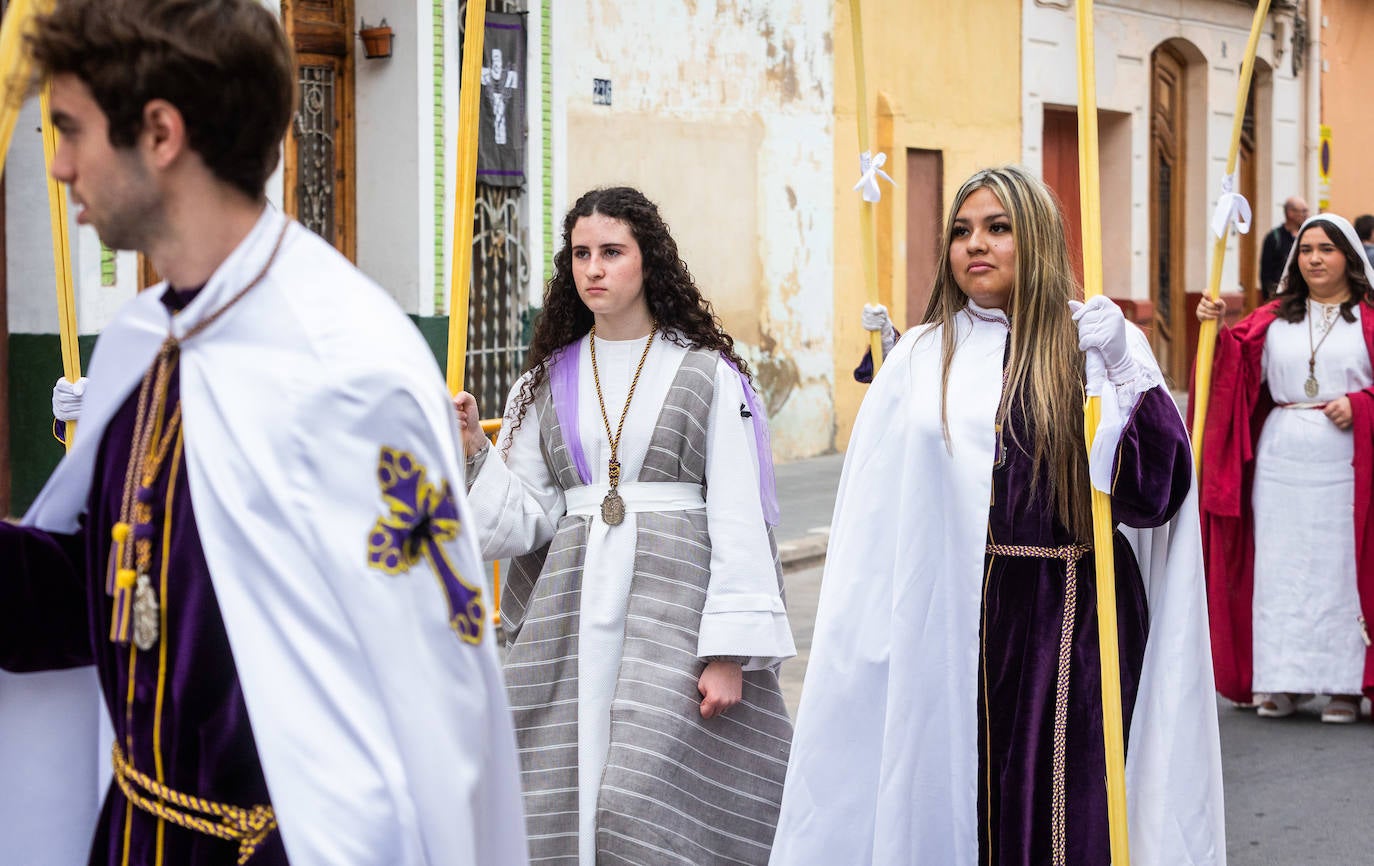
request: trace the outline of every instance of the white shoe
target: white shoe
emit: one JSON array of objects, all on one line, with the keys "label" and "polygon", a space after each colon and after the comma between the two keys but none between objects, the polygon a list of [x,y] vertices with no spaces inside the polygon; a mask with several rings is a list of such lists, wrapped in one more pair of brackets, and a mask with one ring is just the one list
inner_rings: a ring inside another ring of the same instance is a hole
[{"label": "white shoe", "polygon": [[1297,710],[1292,697],[1287,693],[1278,692],[1265,695],[1259,704],[1257,712],[1258,716],[1266,718],[1284,718],[1292,715]]},{"label": "white shoe", "polygon": [[1352,724],[1359,719],[1360,712],[1359,703],[1343,697],[1333,697],[1322,711],[1321,721],[1325,723],[1342,724]]}]

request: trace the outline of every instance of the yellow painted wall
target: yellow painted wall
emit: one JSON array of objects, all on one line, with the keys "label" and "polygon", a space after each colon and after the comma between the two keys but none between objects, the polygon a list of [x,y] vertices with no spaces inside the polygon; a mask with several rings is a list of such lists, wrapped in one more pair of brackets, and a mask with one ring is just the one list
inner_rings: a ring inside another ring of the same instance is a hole
[{"label": "yellow painted wall", "polygon": [[1324,58],[1330,66],[1322,75],[1322,121],[1332,128],[1331,211],[1352,219],[1362,214],[1374,212],[1374,161],[1368,157],[1368,143],[1374,139],[1374,114],[1369,105],[1374,92],[1374,53],[1369,49],[1374,43],[1374,4],[1367,0],[1323,0],[1322,13],[1329,25],[1319,31]]},{"label": "yellow painted wall", "polygon": [[[1021,0],[863,0],[863,16],[871,146],[888,152],[887,169],[898,185],[884,185],[878,221],[881,293],[898,324],[906,320],[906,152],[909,147],[943,151],[943,189],[945,210],[960,184],[980,167],[1018,161],[1021,150]],[[854,382],[852,372],[868,343],[859,319],[866,292],[861,250],[858,194],[851,189],[858,176],[857,100],[849,0],[836,0],[834,36],[835,142],[835,318],[836,448],[845,448],[865,387]],[[891,118],[880,122],[878,114],[880,91]]]}]

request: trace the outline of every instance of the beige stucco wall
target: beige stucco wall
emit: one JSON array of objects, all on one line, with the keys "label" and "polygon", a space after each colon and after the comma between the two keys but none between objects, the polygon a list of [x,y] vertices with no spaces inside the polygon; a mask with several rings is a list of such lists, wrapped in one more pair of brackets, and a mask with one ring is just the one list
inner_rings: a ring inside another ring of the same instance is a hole
[{"label": "beige stucco wall", "polygon": [[[832,73],[830,0],[808,0],[622,3],[617,0],[591,0],[575,15],[558,15],[555,21],[554,75],[562,82],[563,143],[555,127],[555,160],[566,164],[566,180],[553,198],[568,205],[590,187],[623,184],[637,186],[658,203],[695,278],[756,370],[769,404],[776,458],[783,461],[829,451],[835,425],[830,338],[833,276],[831,255]],[[612,81],[612,105],[593,105],[594,78]]]},{"label": "beige stucco wall", "polygon": [[1374,6],[1367,0],[1323,0],[1322,9],[1326,25],[1316,29],[1322,41],[1326,70],[1322,76],[1322,121],[1332,129],[1331,210],[1352,219],[1362,214],[1374,212],[1374,161],[1369,152],[1369,143],[1374,140],[1374,113],[1369,105],[1374,93]]},{"label": "beige stucco wall", "polygon": [[[898,322],[906,321],[906,150],[912,148],[942,151],[944,203],[946,207],[960,184],[979,167],[1017,161],[1021,142],[1020,0],[965,0],[955,3],[932,0],[869,0],[863,4],[868,106],[873,146],[889,151],[887,169],[897,185],[882,185],[890,219],[879,215],[879,243],[890,266],[879,276],[882,293]],[[853,382],[852,372],[868,343],[859,319],[865,293],[859,217],[860,197],[851,189],[858,176],[857,100],[848,2],[835,2],[835,110],[833,167],[835,278],[834,311],[835,446],[844,448],[866,387]],[[883,111],[891,113],[890,132],[877,119],[880,92],[886,95]]]}]

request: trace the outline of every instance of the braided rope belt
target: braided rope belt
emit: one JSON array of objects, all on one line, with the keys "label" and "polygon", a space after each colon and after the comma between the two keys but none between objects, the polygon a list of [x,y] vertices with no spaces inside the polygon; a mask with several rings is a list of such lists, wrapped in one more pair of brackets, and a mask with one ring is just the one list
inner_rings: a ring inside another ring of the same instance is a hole
[{"label": "braided rope belt", "polygon": [[1075,625],[1077,594],[1077,566],[1080,559],[1092,551],[1091,544],[1082,544],[1048,547],[989,544],[986,549],[988,555],[1029,558],[1052,558],[1064,561],[1066,567],[1064,604],[1057,667],[1052,760],[1052,854],[1054,866],[1064,866],[1066,861],[1065,804],[1066,799],[1065,784],[1066,736],[1072,640]]},{"label": "braided rope belt", "polygon": [[246,808],[222,804],[178,792],[135,770],[117,743],[113,748],[112,760],[115,780],[130,803],[142,810],[179,827],[239,844],[238,865],[244,866],[266,838],[277,826],[273,808],[262,805]]}]

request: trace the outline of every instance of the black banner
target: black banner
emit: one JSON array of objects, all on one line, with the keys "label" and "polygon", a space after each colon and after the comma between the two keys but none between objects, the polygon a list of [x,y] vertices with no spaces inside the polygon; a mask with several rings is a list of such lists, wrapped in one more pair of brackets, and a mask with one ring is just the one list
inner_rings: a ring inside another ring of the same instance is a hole
[{"label": "black banner", "polygon": [[526,122],[526,24],[524,15],[490,12],[486,16],[481,78],[481,103],[477,179],[479,183],[502,187],[521,187],[525,184]]}]

